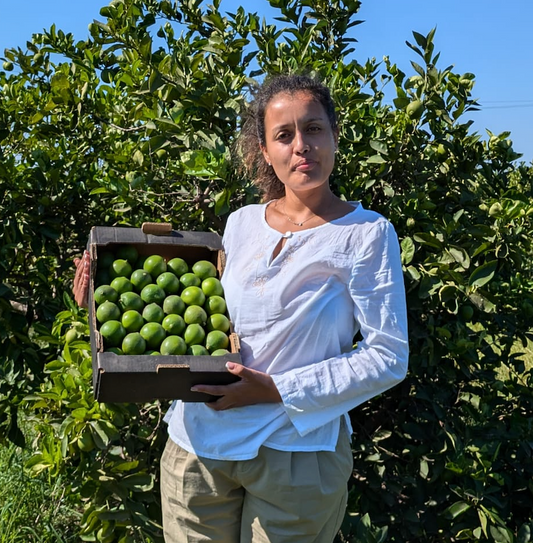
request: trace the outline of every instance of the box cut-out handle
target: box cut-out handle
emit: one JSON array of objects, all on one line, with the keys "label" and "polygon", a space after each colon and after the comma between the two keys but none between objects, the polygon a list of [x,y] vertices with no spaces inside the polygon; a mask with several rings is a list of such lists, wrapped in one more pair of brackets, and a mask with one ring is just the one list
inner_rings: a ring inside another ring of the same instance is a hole
[{"label": "box cut-out handle", "polygon": [[142,224],[141,229],[144,234],[164,236],[165,235],[170,235],[172,231],[172,225],[169,223],[164,223],[146,222]]}]

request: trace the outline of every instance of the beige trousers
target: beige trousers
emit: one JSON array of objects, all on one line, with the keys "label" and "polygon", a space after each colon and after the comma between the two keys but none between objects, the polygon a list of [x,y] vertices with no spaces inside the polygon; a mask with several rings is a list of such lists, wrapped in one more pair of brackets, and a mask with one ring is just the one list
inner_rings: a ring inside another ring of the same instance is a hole
[{"label": "beige trousers", "polygon": [[335,452],[285,452],[262,447],[257,458],[243,461],[224,461],[201,458],[184,450],[169,439],[161,460],[161,487],[164,534],[166,543],[332,543],[343,519],[347,500],[347,481],[353,470],[353,459],[350,441],[346,431],[342,428]]}]

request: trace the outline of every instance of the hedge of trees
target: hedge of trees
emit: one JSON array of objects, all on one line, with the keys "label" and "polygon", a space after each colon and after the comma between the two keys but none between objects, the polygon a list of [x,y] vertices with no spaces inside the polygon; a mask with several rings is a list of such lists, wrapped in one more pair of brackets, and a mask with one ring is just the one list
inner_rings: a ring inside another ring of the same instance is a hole
[{"label": "hedge of trees", "polygon": [[[358,59],[355,46],[358,0],[268,0],[280,13],[275,25],[241,7],[231,15],[219,0],[207,7],[198,0],[115,0],[101,10],[101,21],[89,24],[90,37],[82,42],[53,26],[27,43],[27,49],[6,49],[0,74],[0,358],[0,442],[12,441],[33,451],[27,468],[72,482],[66,492],[80,500],[80,540],[104,542],[161,541],[158,463],[165,437],[164,404],[102,404],[93,400],[87,314],[72,302],[73,258],[82,252],[92,225],[139,225],[146,220],[171,222],[176,229],[222,231],[228,212],[259,198],[250,181],[236,174],[230,151],[249,88],[266,74],[305,71],[325,79],[339,106],[341,133],[337,170],[332,182],[338,195],[360,201],[391,219],[400,237],[409,310],[411,359],[408,377],[401,385],[353,411],[355,466],[349,505],[339,542],[406,542],[481,541],[526,543],[532,540],[533,520],[533,412],[531,340],[533,309],[532,247],[533,171],[514,151],[508,134],[475,135],[464,115],[478,106],[473,97],[474,75],[439,66],[433,30],[427,36],[412,32],[412,66],[399,67],[388,57],[381,62]],[[383,81],[396,92],[393,106],[384,103]]]}]

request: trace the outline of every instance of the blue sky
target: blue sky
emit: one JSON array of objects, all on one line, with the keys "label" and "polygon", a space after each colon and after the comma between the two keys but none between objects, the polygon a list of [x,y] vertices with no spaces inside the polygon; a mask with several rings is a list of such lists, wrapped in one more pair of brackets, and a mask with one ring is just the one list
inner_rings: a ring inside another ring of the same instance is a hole
[{"label": "blue sky", "polygon": [[[522,161],[533,163],[533,33],[531,29],[533,18],[533,0],[445,0],[362,0],[362,6],[357,17],[366,21],[351,31],[356,40],[356,57],[361,64],[371,57],[381,60],[385,54],[403,71],[411,75],[410,60],[417,61],[416,55],[406,46],[405,41],[413,41],[412,31],[426,34],[436,26],[435,50],[441,52],[440,69],[454,64],[454,71],[459,73],[472,72],[477,77],[473,93],[482,106],[481,111],[469,113],[474,123],[472,129],[486,139],[486,129],[497,134],[509,130],[515,151],[523,154]],[[14,3],[0,0],[0,58],[6,47],[24,47],[33,34],[55,23],[57,28],[83,39],[88,35],[87,26],[94,18],[102,20],[98,9],[107,4],[106,0],[29,0]],[[266,0],[221,0],[221,11],[234,11],[237,5],[242,5],[269,18],[273,12]]]}]

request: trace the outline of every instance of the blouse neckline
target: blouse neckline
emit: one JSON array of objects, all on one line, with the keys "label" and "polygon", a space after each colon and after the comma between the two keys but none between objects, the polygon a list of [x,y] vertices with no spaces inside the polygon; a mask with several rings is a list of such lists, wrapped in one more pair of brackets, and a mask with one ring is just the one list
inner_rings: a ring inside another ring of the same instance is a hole
[{"label": "blouse neckline", "polygon": [[357,201],[349,201],[348,203],[353,206],[353,210],[352,210],[338,218],[313,227],[306,228],[298,231],[288,231],[284,233],[277,230],[268,223],[266,219],[266,210],[269,205],[278,200],[276,198],[265,203],[263,208],[261,217],[264,225],[268,230],[277,235],[288,238],[297,235],[308,233],[315,232],[328,226],[336,224],[350,217],[361,209],[361,204]]}]

